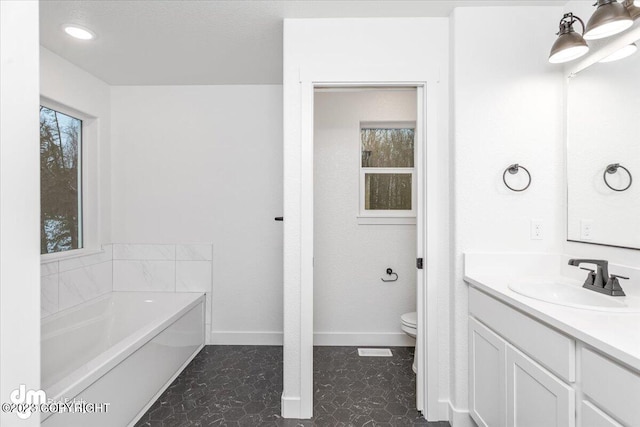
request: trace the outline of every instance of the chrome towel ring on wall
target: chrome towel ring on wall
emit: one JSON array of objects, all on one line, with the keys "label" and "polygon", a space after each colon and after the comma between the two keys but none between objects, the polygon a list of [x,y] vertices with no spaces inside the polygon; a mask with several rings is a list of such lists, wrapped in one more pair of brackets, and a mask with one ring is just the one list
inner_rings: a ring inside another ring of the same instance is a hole
[{"label": "chrome towel ring on wall", "polygon": [[[506,187],[515,192],[521,192],[527,189],[531,184],[532,179],[529,171],[525,167],[520,165],[516,163],[517,164],[513,164],[506,168],[503,174],[503,181]],[[519,189],[511,187],[507,182],[506,176],[507,172],[512,175],[514,175],[518,173],[520,169],[524,170],[527,175],[528,179],[527,185],[524,187]]]},{"label": "chrome towel ring on wall", "polygon": [[[604,181],[608,188],[614,191],[621,192],[625,191],[631,187],[632,183],[632,175],[628,169],[618,163],[610,164],[605,168],[603,175]],[[629,182],[627,186],[623,188],[615,188],[610,185],[607,179],[607,174],[614,174],[618,172],[618,169],[623,169],[627,173],[629,178]]]}]

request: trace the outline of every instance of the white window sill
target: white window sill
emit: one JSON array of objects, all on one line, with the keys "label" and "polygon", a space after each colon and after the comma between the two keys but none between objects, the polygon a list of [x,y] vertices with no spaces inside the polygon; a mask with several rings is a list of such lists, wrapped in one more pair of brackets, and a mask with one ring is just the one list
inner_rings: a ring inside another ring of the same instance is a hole
[{"label": "white window sill", "polygon": [[72,250],[68,251],[48,254],[41,254],[41,263],[46,263],[53,262],[86,256],[103,253],[105,251],[102,249],[86,249],[82,249]]},{"label": "white window sill", "polygon": [[384,217],[362,216],[357,216],[357,223],[360,225],[416,225],[416,217]]}]

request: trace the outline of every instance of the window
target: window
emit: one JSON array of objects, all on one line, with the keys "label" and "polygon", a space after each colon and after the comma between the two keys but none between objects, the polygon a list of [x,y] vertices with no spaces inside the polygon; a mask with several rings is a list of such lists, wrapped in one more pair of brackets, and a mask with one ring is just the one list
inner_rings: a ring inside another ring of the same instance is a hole
[{"label": "window", "polygon": [[47,254],[83,248],[82,235],[82,133],[83,129],[82,120],[49,108],[40,106],[40,162],[41,184],[41,217],[40,221],[41,235],[41,254]]},{"label": "window", "polygon": [[360,131],[361,142],[360,147],[361,154],[360,175],[360,217],[415,217],[415,169],[414,165],[415,147],[414,141],[415,129],[415,123],[362,123]]}]

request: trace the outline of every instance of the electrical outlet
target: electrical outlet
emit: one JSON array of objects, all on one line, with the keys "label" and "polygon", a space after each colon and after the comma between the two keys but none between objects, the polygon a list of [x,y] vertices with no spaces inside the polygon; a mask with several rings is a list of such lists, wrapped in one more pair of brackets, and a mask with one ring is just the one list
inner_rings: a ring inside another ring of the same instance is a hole
[{"label": "electrical outlet", "polygon": [[592,239],[593,227],[593,220],[589,219],[581,219],[581,224],[580,232],[581,240],[590,240]]},{"label": "electrical outlet", "polygon": [[543,221],[541,220],[533,220],[532,218],[531,223],[530,233],[531,235],[531,240],[542,240],[543,238]]}]

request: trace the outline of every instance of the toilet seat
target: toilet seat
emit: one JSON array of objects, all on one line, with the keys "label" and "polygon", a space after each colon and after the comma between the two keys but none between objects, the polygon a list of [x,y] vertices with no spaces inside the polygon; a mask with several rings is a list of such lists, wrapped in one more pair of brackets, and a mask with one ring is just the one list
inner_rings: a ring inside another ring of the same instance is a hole
[{"label": "toilet seat", "polygon": [[401,316],[401,322],[403,326],[411,327],[412,328],[416,328],[417,324],[417,312],[409,312],[411,313],[406,313]]},{"label": "toilet seat", "polygon": [[417,333],[417,312],[409,312],[411,313],[406,313],[401,316],[401,329],[410,336],[415,338]]}]

